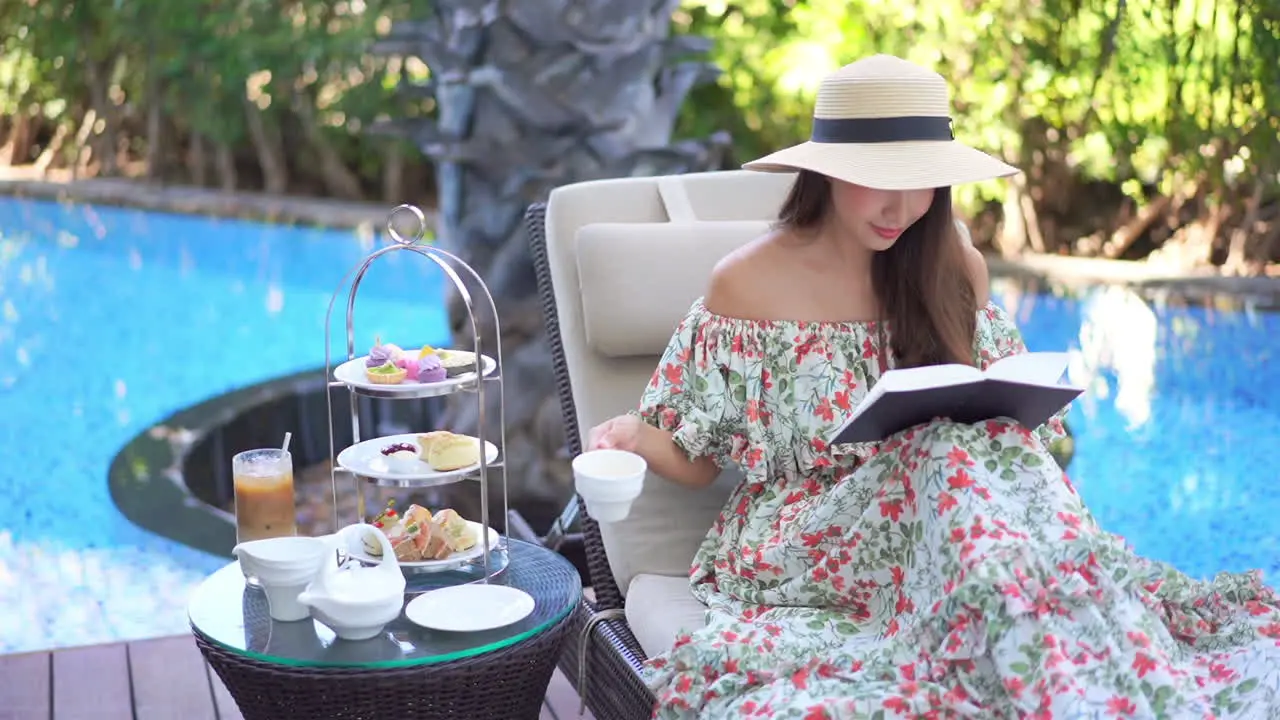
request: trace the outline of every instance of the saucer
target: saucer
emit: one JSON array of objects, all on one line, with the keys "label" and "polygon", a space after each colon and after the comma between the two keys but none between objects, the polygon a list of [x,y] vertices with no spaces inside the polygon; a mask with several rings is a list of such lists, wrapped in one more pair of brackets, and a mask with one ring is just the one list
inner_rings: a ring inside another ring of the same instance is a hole
[{"label": "saucer", "polygon": [[504,585],[480,584],[465,584],[429,591],[412,600],[405,608],[405,615],[411,622],[428,629],[452,632],[478,632],[508,626],[529,616],[535,608],[535,601],[527,592]]}]

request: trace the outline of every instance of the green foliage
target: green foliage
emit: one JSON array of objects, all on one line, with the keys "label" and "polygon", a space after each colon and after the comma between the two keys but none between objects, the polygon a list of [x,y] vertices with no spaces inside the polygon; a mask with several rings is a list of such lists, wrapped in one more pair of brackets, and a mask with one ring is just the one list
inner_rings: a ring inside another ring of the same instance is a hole
[{"label": "green foliage", "polygon": [[73,0],[21,0],[0,6],[0,114],[10,116],[35,105],[49,120],[74,123],[94,103],[93,92],[99,88],[120,115],[157,103],[170,125],[180,133],[197,133],[240,150],[248,135],[246,101],[257,107],[266,121],[282,128],[289,120],[291,102],[300,96],[313,109],[321,133],[355,165],[369,152],[361,153],[351,133],[394,106],[394,82],[387,82],[387,63],[367,56],[367,46],[391,20],[415,9],[410,2],[382,0],[191,0],[178,7],[170,0],[116,0],[96,2]]},{"label": "green foliage", "polygon": [[[1134,196],[1143,182],[1172,192],[1174,184],[1193,180],[1219,193],[1258,179],[1273,187],[1280,164],[1280,10],[1273,0],[1171,0],[953,0],[908,4],[882,0],[687,0],[675,21],[680,32],[715,37],[714,59],[726,70],[718,86],[701,90],[683,114],[684,129],[694,134],[724,127],[735,133],[740,161],[806,138],[813,95],[823,73],[877,51],[899,55],[939,71],[953,83],[957,136],[1027,169],[1052,156],[1086,177],[1121,184]],[[999,184],[962,189],[961,203],[999,199]]]},{"label": "green foliage", "polygon": [[[1274,191],[1280,156],[1280,6],[1273,0],[951,0],[906,4],[889,0],[686,0],[673,18],[676,32],[709,36],[715,43],[712,59],[725,71],[719,83],[696,89],[682,112],[680,133],[699,137],[724,128],[734,135],[738,161],[805,139],[814,93],[823,74],[875,51],[897,54],[938,70],[953,83],[957,136],[1029,170],[1056,164],[1078,177],[1105,181],[1141,202],[1153,188],[1172,194],[1189,185],[1225,199],[1247,194],[1257,182]],[[420,78],[428,71],[419,64],[370,58],[367,45],[395,19],[423,16],[430,0],[193,0],[175,5],[173,0],[14,0],[0,4],[0,118],[36,111],[44,120],[44,141],[56,125],[78,126],[90,108],[125,117],[131,148],[145,142],[140,125],[146,109],[158,104],[168,127],[184,138],[194,133],[251,156],[250,107],[283,135],[292,162],[310,162],[297,141],[313,129],[366,182],[379,173],[381,142],[361,133],[379,115],[422,111],[394,98],[401,72]],[[1001,199],[1002,183],[962,188],[961,206]],[[298,102],[312,111],[301,135]]]}]

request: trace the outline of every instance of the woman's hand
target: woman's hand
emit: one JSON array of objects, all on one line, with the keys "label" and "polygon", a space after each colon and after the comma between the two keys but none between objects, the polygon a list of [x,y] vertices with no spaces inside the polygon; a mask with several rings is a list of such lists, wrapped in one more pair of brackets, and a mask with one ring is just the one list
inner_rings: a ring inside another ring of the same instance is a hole
[{"label": "woman's hand", "polygon": [[619,415],[592,428],[588,434],[586,450],[615,449],[636,453],[644,458],[650,470],[662,477],[682,485],[694,488],[701,488],[711,484],[720,473],[720,469],[711,458],[703,457],[690,460],[682,449],[674,443],[672,433],[646,424],[637,415]]},{"label": "woman's hand", "polygon": [[587,450],[604,449],[615,449],[638,453],[640,449],[642,436],[648,426],[634,415],[624,414],[613,418],[592,428],[588,435]]}]

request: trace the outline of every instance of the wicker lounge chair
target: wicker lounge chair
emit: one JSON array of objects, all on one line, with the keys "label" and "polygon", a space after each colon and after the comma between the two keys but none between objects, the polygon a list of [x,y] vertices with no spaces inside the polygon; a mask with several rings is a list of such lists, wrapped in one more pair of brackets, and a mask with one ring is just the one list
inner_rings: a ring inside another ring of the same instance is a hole
[{"label": "wicker lounge chair", "polygon": [[[734,171],[651,178],[626,178],[569,185],[554,190],[547,204],[530,207],[527,220],[570,451],[577,455],[591,426],[635,407],[673,330],[705,286],[712,267],[722,256],[767,230],[788,188],[792,177]],[[603,525],[592,520],[578,500],[594,602],[581,604],[574,620],[575,638],[559,663],[597,719],[636,720],[650,717],[655,699],[637,674],[645,658],[669,648],[678,630],[702,625],[705,608],[690,595],[687,577],[693,554],[740,475],[727,470],[710,490],[693,492],[651,476],[626,521]]]}]

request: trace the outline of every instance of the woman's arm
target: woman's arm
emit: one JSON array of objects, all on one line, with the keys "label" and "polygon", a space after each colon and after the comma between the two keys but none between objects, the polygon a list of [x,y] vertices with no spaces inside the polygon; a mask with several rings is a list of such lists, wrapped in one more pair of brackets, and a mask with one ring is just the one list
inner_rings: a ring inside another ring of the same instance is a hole
[{"label": "woman's arm", "polygon": [[735,303],[739,298],[751,296],[738,291],[742,274],[739,252],[721,260],[713,270],[704,298],[705,308],[694,307],[677,328],[641,400],[639,410],[608,422],[599,429],[609,439],[603,445],[632,450],[644,457],[652,472],[672,482],[691,488],[703,488],[713,483],[728,460],[725,441],[727,413],[733,412],[726,404],[731,392],[725,385],[724,368],[730,361],[731,344],[726,344],[722,333],[702,332],[711,320],[705,307],[714,307],[734,313],[739,309]]},{"label": "woman's arm", "polygon": [[698,456],[691,460],[688,452],[677,443],[674,432],[650,425],[637,413],[628,413],[611,419],[597,426],[590,431],[587,442],[587,450],[604,449],[618,449],[636,453],[645,460],[650,471],[672,482],[696,489],[710,485],[719,474],[720,468],[710,456]]},{"label": "woman's arm", "polygon": [[651,471],[664,478],[678,484],[697,489],[710,486],[722,471],[710,457],[703,456],[690,461],[685,452],[674,442],[673,433],[641,422],[637,451],[647,462]]}]

